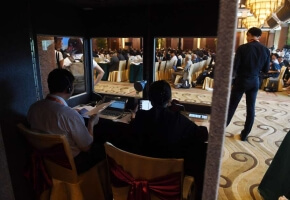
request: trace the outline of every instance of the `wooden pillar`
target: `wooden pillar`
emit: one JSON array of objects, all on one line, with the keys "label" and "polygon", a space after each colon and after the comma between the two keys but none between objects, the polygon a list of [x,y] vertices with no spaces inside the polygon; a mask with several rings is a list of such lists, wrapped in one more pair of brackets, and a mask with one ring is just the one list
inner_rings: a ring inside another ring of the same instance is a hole
[{"label": "wooden pillar", "polygon": [[196,38],[194,38],[193,43],[193,49],[197,49],[198,39]]},{"label": "wooden pillar", "polygon": [[283,23],[279,25],[281,26],[281,28],[279,40],[278,45],[278,49],[282,50],[284,46],[285,45],[287,40],[288,28],[289,24],[287,23]]},{"label": "wooden pillar", "polygon": [[200,49],[202,49],[206,48],[206,38],[201,38],[200,43]]},{"label": "wooden pillar", "polygon": [[269,33],[267,44],[267,47],[270,48],[274,45],[274,41],[275,31],[274,30],[270,30]]}]

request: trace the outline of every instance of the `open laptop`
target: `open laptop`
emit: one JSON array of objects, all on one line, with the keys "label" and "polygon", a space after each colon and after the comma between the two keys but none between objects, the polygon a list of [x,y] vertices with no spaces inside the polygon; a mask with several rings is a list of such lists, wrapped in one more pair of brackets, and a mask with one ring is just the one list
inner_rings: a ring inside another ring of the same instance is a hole
[{"label": "open laptop", "polygon": [[120,100],[113,100],[108,106],[99,113],[100,118],[109,119],[114,120],[120,117],[124,114],[125,111],[126,101]]}]

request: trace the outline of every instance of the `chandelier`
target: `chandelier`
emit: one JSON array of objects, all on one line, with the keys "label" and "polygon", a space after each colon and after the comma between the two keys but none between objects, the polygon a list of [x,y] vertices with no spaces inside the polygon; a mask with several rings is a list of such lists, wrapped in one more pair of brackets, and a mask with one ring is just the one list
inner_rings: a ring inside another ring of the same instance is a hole
[{"label": "chandelier", "polygon": [[246,6],[258,21],[258,22],[262,27],[264,24],[266,19],[274,12],[283,5],[283,1],[285,0],[247,0],[246,2]]},{"label": "chandelier", "polygon": [[257,18],[253,16],[249,16],[251,17],[248,17],[244,19],[243,20],[242,22],[244,26],[248,29],[252,27],[256,27],[261,28],[261,26],[262,26]]}]

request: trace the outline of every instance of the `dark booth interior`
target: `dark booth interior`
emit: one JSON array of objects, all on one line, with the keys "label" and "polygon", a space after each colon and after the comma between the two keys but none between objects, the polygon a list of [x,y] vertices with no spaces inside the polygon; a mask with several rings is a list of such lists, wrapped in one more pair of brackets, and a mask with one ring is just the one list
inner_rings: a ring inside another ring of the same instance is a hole
[{"label": "dark booth interior", "polygon": [[[138,37],[143,38],[143,68],[144,66],[143,77],[150,84],[153,80],[154,50],[155,52],[154,38],[159,37],[217,37],[219,0],[191,0],[169,1],[160,0],[150,1],[143,0],[139,1],[127,0],[123,1],[113,0],[95,1],[87,0],[83,1],[49,0],[42,1],[32,0],[25,0],[21,1],[6,1],[6,6],[2,6],[2,10],[13,11],[7,16],[2,16],[5,25],[2,30],[3,40],[1,47],[0,88],[1,100],[0,124],[9,170],[5,175],[0,175],[0,180],[11,182],[14,191],[4,190],[7,195],[7,199],[10,199],[9,192],[14,193],[15,200],[33,200],[31,186],[23,176],[23,170],[27,162],[27,149],[24,138],[17,131],[16,124],[24,121],[30,105],[43,97],[41,86],[41,78],[36,41],[37,35],[41,34],[52,35],[64,35],[75,36],[84,38],[84,51],[87,52],[85,70],[86,77],[92,77],[90,58],[92,58],[90,39],[94,37]],[[98,95],[93,92],[93,84],[90,78],[86,78],[86,92],[71,99],[67,104],[74,106],[87,103],[98,98]],[[145,89],[143,95],[146,99],[147,94]]]}]

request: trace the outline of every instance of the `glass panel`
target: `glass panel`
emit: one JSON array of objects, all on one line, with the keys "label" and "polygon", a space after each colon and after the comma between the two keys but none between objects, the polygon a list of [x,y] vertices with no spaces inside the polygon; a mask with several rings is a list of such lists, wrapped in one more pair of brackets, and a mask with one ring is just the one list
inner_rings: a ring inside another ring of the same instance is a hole
[{"label": "glass panel", "polygon": [[94,92],[106,94],[111,94],[116,95],[136,97],[142,97],[142,88],[136,90],[134,87],[134,83],[138,82],[143,80],[143,38],[92,38],[93,66],[93,72]]},{"label": "glass panel", "polygon": [[37,41],[39,60],[41,81],[42,85],[43,97],[45,97],[49,92],[47,82],[47,78],[49,73],[54,69],[59,67],[71,71],[75,78],[74,85],[74,91],[73,95],[77,95],[86,91],[85,80],[84,65],[83,38],[77,37],[60,36],[48,35],[37,35]]},{"label": "glass panel", "polygon": [[[172,85],[172,98],[184,103],[192,103],[211,104],[213,81],[215,54],[217,42],[217,38],[155,38],[155,44],[156,48],[155,55],[154,80],[166,80]],[[185,80],[189,80],[187,85]],[[210,82],[206,82],[207,79]]]}]

